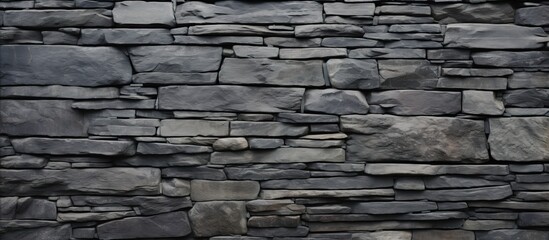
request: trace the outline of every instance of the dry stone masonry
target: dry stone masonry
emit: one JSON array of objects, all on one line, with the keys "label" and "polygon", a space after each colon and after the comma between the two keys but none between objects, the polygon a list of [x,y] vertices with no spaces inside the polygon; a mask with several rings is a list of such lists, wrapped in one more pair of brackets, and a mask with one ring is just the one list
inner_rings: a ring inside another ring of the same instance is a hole
[{"label": "dry stone masonry", "polygon": [[549,2],[541,0],[313,0],[309,1],[187,0],[1,0],[0,13],[0,240],[134,239],[285,240],[549,240]]}]

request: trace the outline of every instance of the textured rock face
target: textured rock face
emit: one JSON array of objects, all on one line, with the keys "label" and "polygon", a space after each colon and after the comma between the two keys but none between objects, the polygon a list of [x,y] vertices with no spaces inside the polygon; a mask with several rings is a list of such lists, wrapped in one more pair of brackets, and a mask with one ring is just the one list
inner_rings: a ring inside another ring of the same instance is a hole
[{"label": "textured rock face", "polygon": [[131,66],[128,58],[119,50],[108,47],[100,47],[50,46],[8,45],[0,46],[0,63],[2,74],[0,78],[1,85],[52,85],[95,86],[129,84],[131,77]]},{"label": "textured rock face", "polygon": [[12,139],[13,146],[17,151],[22,153],[39,154],[64,155],[77,155],[86,154],[110,156],[117,155],[133,155],[135,152],[135,146],[133,142],[129,141],[117,141],[99,140],[77,139],[76,138],[70,139],[40,138],[22,138],[18,139]]},{"label": "textured rock face", "polygon": [[331,59],[327,61],[327,67],[330,79],[330,84],[334,87],[342,89],[371,89],[378,88],[380,84],[379,76],[377,68],[377,62],[373,60],[338,59]]},{"label": "textured rock face", "polygon": [[545,117],[536,117],[534,118],[522,118],[490,119],[490,134],[489,141],[492,156],[497,160],[512,161],[541,161],[549,159],[549,146],[547,145],[549,134],[549,119]]},{"label": "textured rock face", "polygon": [[23,27],[43,27],[47,28],[64,27],[112,27],[112,22],[111,11],[107,10],[93,9],[87,10],[32,10],[6,11],[4,14],[4,26]]},{"label": "textured rock face", "polygon": [[305,111],[340,115],[347,114],[364,114],[368,112],[369,106],[363,94],[358,91],[329,89],[327,90],[308,90],[305,94],[305,101],[304,105]]},{"label": "textured rock face", "polygon": [[381,87],[385,89],[429,89],[435,87],[438,76],[438,69],[435,65],[431,65],[428,61],[422,60],[378,60],[379,72],[381,79]]},{"label": "textured rock face", "polygon": [[549,18],[545,13],[549,10],[549,6],[539,6],[537,7],[530,7],[517,9],[515,15],[515,23],[519,25],[538,26],[544,26],[549,25]]},{"label": "textured rock face", "polygon": [[193,208],[189,212],[189,216],[194,234],[197,236],[204,237],[220,235],[237,235],[247,233],[246,216],[246,206],[244,202],[236,201],[213,201],[211,202],[206,202],[196,203]]},{"label": "textured rock face", "polygon": [[512,23],[514,20],[514,8],[508,3],[481,3],[477,4],[459,3],[453,4],[436,4],[431,6],[432,8],[434,18],[443,23],[456,23],[460,22],[483,23]]},{"label": "textured rock face", "polygon": [[221,48],[215,47],[178,46],[143,46],[139,47],[131,48],[129,52],[132,63],[136,71],[141,72],[170,72],[174,73],[185,72],[201,72],[218,71],[221,61]]},{"label": "textured rock face", "polygon": [[457,92],[426,91],[418,90],[395,90],[393,91],[388,91],[372,93],[368,100],[369,104],[375,105],[379,105],[383,108],[385,112],[397,115],[451,115],[460,112],[461,108],[461,94]]},{"label": "textured rock face", "polygon": [[546,33],[541,28],[516,26],[512,24],[450,24],[447,28],[445,36],[444,43],[447,47],[466,48],[500,49],[515,49],[540,48],[544,46],[549,40]]},{"label": "textured rock face", "polygon": [[145,217],[131,217],[119,220],[112,221],[102,224],[97,227],[97,232],[100,239],[119,239],[142,238],[155,237],[153,238],[164,237],[180,237],[185,236],[191,233],[191,229],[186,212],[172,212],[153,216]]},{"label": "textured rock face", "polygon": [[173,10],[172,3],[168,2],[155,2],[133,1],[124,1],[116,3],[112,13],[114,22],[121,25],[168,25],[166,26],[174,25],[175,21]]}]

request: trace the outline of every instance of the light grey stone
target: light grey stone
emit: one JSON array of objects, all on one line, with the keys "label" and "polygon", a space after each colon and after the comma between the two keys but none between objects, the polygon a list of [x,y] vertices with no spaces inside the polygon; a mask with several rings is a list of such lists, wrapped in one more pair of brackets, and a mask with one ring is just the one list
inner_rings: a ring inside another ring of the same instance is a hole
[{"label": "light grey stone", "polygon": [[270,45],[278,47],[320,47],[321,42],[321,38],[299,38],[279,37],[266,37],[264,40],[265,44],[270,46]]},{"label": "light grey stone", "polygon": [[177,237],[182,237],[191,233],[191,229],[188,218],[186,213],[182,211],[174,212],[144,217],[132,217],[116,220],[101,224],[97,226],[97,233],[100,239],[117,239],[140,238],[154,238]]},{"label": "light grey stone", "polygon": [[378,60],[379,74],[381,78],[381,88],[386,89],[430,89],[436,86],[438,75],[439,77],[437,65],[432,65],[428,60],[403,60],[400,59],[396,60]]},{"label": "light grey stone", "polygon": [[498,51],[491,51],[487,52],[480,52],[472,54],[472,58],[475,64],[484,66],[505,67],[512,67],[537,68],[549,67],[549,51],[524,51],[520,52]]},{"label": "light grey stone", "polygon": [[437,88],[446,89],[464,89],[487,90],[502,90],[506,89],[507,83],[507,78],[497,77],[465,77],[461,78],[457,77],[443,77],[438,79],[436,86]]},{"label": "light grey stone", "polygon": [[23,154],[21,155],[8,156],[1,158],[0,159],[0,167],[5,168],[42,168],[46,165],[48,161],[46,158],[42,157],[35,156],[31,155]]},{"label": "light grey stone", "polygon": [[493,181],[487,180],[480,178],[469,177],[453,176],[435,176],[437,177],[424,178],[425,187],[428,189],[436,189],[459,188],[470,188],[477,187],[496,186],[507,185],[507,183],[502,181]]},{"label": "light grey stone", "polygon": [[341,89],[373,89],[378,88],[380,84],[380,80],[377,67],[377,62],[374,60],[341,59],[340,59],[331,59],[327,61],[327,68],[330,79],[330,82],[333,87]]},{"label": "light grey stone", "polygon": [[280,180],[274,180],[264,181],[260,184],[262,189],[311,189],[334,190],[357,189],[384,188],[388,188],[393,186],[393,180],[388,178],[384,178],[365,176],[357,176],[355,177],[339,177],[317,178],[302,179]]},{"label": "light grey stone", "polygon": [[344,141],[340,140],[318,140],[298,139],[287,139],[285,142],[287,146],[294,147],[300,147],[319,148],[340,147],[345,146]]},{"label": "light grey stone", "polygon": [[405,5],[407,6],[401,5],[381,5],[383,6],[379,6],[376,10],[377,11],[383,15],[400,15],[398,14],[405,15],[419,16],[424,15],[431,15],[431,9],[427,6]]},{"label": "light grey stone", "polygon": [[271,24],[277,23],[286,24],[296,24],[315,23],[322,22],[322,5],[316,2],[310,1],[295,1],[279,2],[251,3],[226,0],[213,4],[198,2],[187,2],[177,7],[176,12],[177,24],[204,23],[245,23],[262,24],[260,23]]},{"label": "light grey stone", "polygon": [[293,136],[300,136],[308,134],[308,127],[277,122],[254,122],[236,121],[232,121],[230,128],[230,136],[265,136],[270,137]]},{"label": "light grey stone", "polygon": [[183,144],[158,143],[150,142],[152,143],[144,142],[139,142],[137,148],[137,154],[141,154],[164,155],[169,154],[186,153],[190,154],[199,153],[203,153],[212,152],[211,147],[207,146],[202,146]]},{"label": "light grey stone", "polygon": [[472,76],[487,77],[499,77],[503,76],[512,75],[514,70],[510,69],[500,69],[502,68],[496,69],[474,68],[443,68],[442,71],[442,75],[449,76],[461,76],[468,77]]},{"label": "light grey stone", "polygon": [[36,219],[51,220],[55,220],[57,216],[57,208],[55,202],[50,201],[45,199],[39,199],[27,197],[17,199],[17,206],[15,214],[15,219]]},{"label": "light grey stone", "polygon": [[434,202],[415,202],[395,201],[390,202],[370,202],[351,204],[352,212],[353,213],[381,214],[401,214],[406,213],[426,211],[437,210],[437,204]]},{"label": "light grey stone", "polygon": [[293,112],[300,109],[301,101],[305,90],[301,88],[274,88],[256,87],[234,86],[222,86],[177,86],[163,87],[159,88],[159,109],[175,109],[190,110],[213,111],[233,111],[256,112]]},{"label": "light grey stone", "polygon": [[494,159],[502,161],[543,161],[549,159],[549,145],[545,144],[549,141],[549,118],[545,117],[532,117],[530,118],[492,118],[489,120],[490,126],[490,134],[488,140],[490,147],[491,155]]},{"label": "light grey stone", "polygon": [[284,143],[284,140],[282,139],[259,138],[258,138],[252,138],[248,139],[250,147],[250,149],[273,149],[281,147]]},{"label": "light grey stone", "polygon": [[342,37],[327,37],[322,39],[321,45],[324,47],[382,47],[383,45],[382,43],[376,40],[366,39],[362,38]]},{"label": "light grey stone", "polygon": [[361,36],[364,34],[364,30],[359,27],[354,25],[340,24],[312,24],[308,25],[300,25],[295,27],[295,36],[300,38],[303,37],[333,37],[354,36]]},{"label": "light grey stone", "polygon": [[355,240],[372,240],[379,239],[404,240],[411,240],[412,238],[412,234],[411,232],[403,231],[377,231],[375,232],[353,233],[352,235],[352,239]]},{"label": "light grey stone", "polygon": [[154,136],[156,133],[156,129],[159,125],[159,121],[156,119],[124,119],[102,118],[94,118],[90,124],[90,128],[88,129],[88,133],[94,135],[117,136]]},{"label": "light grey stone", "polygon": [[204,201],[227,200],[252,200],[257,198],[260,188],[259,183],[254,181],[219,181],[197,180],[191,180],[191,199],[194,201]]},{"label": "light grey stone", "polygon": [[217,77],[217,73],[173,73],[151,72],[146,73],[138,73],[132,76],[132,82],[142,84],[151,84],[164,85],[175,84],[196,85],[200,85],[215,84]]},{"label": "light grey stone", "polygon": [[427,59],[434,60],[444,60],[448,59],[463,60],[468,60],[470,57],[470,50],[464,49],[433,49],[431,50],[427,50]]},{"label": "light grey stone", "polygon": [[225,180],[226,176],[223,169],[210,168],[205,166],[200,166],[196,167],[176,167],[166,168],[162,170],[162,177],[168,177],[172,178],[173,177],[180,178],[193,179],[216,180]]},{"label": "light grey stone", "polygon": [[425,190],[425,185],[423,179],[419,178],[407,177],[400,177],[395,179],[395,182],[394,189],[403,190]]},{"label": "light grey stone", "polygon": [[433,17],[439,22],[444,24],[453,23],[464,23],[468,22],[477,23],[510,23],[514,22],[514,10],[510,3],[505,3],[475,3],[474,4],[462,3],[435,4],[431,5]]},{"label": "light grey stone", "polygon": [[464,222],[462,229],[467,230],[481,230],[479,231],[485,230],[504,229],[515,228],[517,227],[514,221],[496,220],[473,220],[469,219]]},{"label": "light grey stone", "polygon": [[11,141],[13,146],[18,153],[38,154],[61,155],[78,155],[87,154],[111,156],[120,155],[133,155],[135,152],[135,144],[131,141],[122,141],[100,140],[82,139],[72,138],[74,139],[44,138],[33,137],[27,138],[12,139]]},{"label": "light grey stone", "polygon": [[425,49],[403,49],[381,48],[360,48],[356,49],[349,50],[349,58],[368,58],[391,59],[396,58],[403,59],[409,59],[424,58],[426,57],[426,53]]},{"label": "light grey stone", "polygon": [[168,29],[140,29],[120,28],[115,29],[81,29],[81,36],[78,43],[81,45],[92,45],[115,44],[170,44],[173,42],[173,38]]},{"label": "light grey stone", "polygon": [[345,162],[345,153],[343,149],[337,148],[317,149],[319,148],[279,148],[274,150],[262,151],[254,151],[252,150],[240,152],[215,152],[212,154],[210,162],[214,164],[232,164],[255,163],[291,163],[324,162]]},{"label": "light grey stone", "polygon": [[133,211],[115,211],[108,212],[66,212],[68,213],[60,212],[57,216],[57,222],[77,222],[98,221],[105,221],[117,219],[134,216],[137,214]]},{"label": "light grey stone", "polygon": [[160,122],[160,135],[163,136],[223,136],[229,136],[229,121],[220,121],[198,120],[187,120],[171,119],[167,119]]},{"label": "light grey stone", "polygon": [[274,47],[260,47],[250,46],[240,45],[236,45],[232,47],[237,57],[250,58],[274,58],[278,57],[279,49]]},{"label": "light grey stone", "polygon": [[31,98],[50,98],[73,99],[110,99],[119,97],[119,89],[114,87],[95,88],[91,88],[71,86],[49,85],[51,86],[14,86],[0,87],[0,95],[4,98],[18,98],[22,97]]},{"label": "light grey stone", "polygon": [[509,170],[507,165],[438,165],[416,164],[387,164],[377,163],[375,164],[366,164],[365,171],[367,174],[374,175],[391,175],[395,174],[412,175],[440,175],[449,174],[472,175],[508,175]]},{"label": "light grey stone", "polygon": [[40,27],[47,28],[70,27],[111,27],[113,24],[110,10],[97,9],[75,10],[59,10],[55,9],[49,10],[37,10],[31,9],[29,10],[8,10],[4,12],[4,26],[25,27],[34,27],[32,28]]},{"label": "light grey stone", "polygon": [[176,178],[173,178],[169,179],[163,179],[161,183],[162,194],[166,196],[174,197],[185,196],[189,196],[190,194],[190,181],[180,179]]},{"label": "light grey stone", "polygon": [[385,161],[389,160],[412,161],[452,161],[483,162],[488,160],[488,153],[485,142],[484,123],[480,121],[468,120],[444,117],[402,117],[370,114],[365,116],[355,115],[341,116],[341,126],[344,131],[368,135],[351,135],[347,148],[347,159],[351,161]]},{"label": "light grey stone", "polygon": [[[388,30],[388,32],[401,33],[440,33],[441,31],[441,25],[437,24],[394,24],[396,25],[391,25]],[[381,6],[384,7],[389,7],[387,6]],[[408,5],[407,8],[409,7]],[[429,11],[430,13],[430,8]]]},{"label": "light grey stone", "polygon": [[498,49],[533,49],[543,47],[549,39],[543,29],[538,27],[524,27],[511,24],[449,24],[446,29],[444,43],[445,47],[462,48]]},{"label": "light grey stone", "polygon": [[221,63],[221,56],[222,49],[218,47],[186,46],[141,46],[137,47],[129,48],[129,55],[135,70],[138,72],[170,72],[174,73],[189,72],[206,72],[217,71]]},{"label": "light grey stone", "polygon": [[251,227],[266,228],[280,227],[295,228],[299,226],[300,224],[300,216],[252,216],[248,221],[247,225]]},{"label": "light grey stone", "polygon": [[338,117],[333,115],[317,114],[295,113],[279,113],[276,120],[280,122],[295,123],[336,123],[340,122]]},{"label": "light grey stone", "polygon": [[324,3],[324,12],[328,15],[352,16],[358,16],[362,17],[369,16],[373,16],[375,9],[375,4],[371,3],[340,3],[334,2],[336,3]]},{"label": "light grey stone", "polygon": [[120,99],[114,99],[112,100],[95,100],[81,101],[77,101],[72,104],[72,108],[79,109],[92,110],[115,109],[155,109],[155,99],[134,100]]},{"label": "light grey stone", "polygon": [[247,214],[245,202],[239,201],[213,201],[209,202],[197,202],[189,212],[189,216],[193,232],[197,237],[206,237],[218,235],[237,235],[246,234],[248,230],[247,228],[246,215]]},{"label": "light grey stone", "polygon": [[178,35],[174,35],[174,44],[195,45],[229,45],[240,44],[259,45],[263,45],[263,38],[256,36],[192,36]]},{"label": "light grey stone", "polygon": [[478,240],[519,240],[540,239],[549,238],[549,231],[530,230],[516,229],[503,229],[499,230],[493,230],[485,232],[478,232],[476,235]]},{"label": "light grey stone", "polygon": [[324,86],[325,82],[323,77],[322,66],[322,61],[318,60],[305,61],[287,60],[250,59],[226,58],[223,62],[219,76],[219,82],[222,84],[262,84],[284,86]]},{"label": "light grey stone", "polygon": [[0,43],[3,44],[42,44],[43,42],[43,38],[42,34],[38,31],[27,30],[23,30],[15,28],[11,29],[7,28],[5,29],[0,29],[0,34],[2,34],[2,37],[0,39]]},{"label": "light grey stone", "polygon": [[463,92],[463,103],[462,108],[464,113],[472,114],[489,115],[502,115],[505,110],[504,104],[500,99],[496,99],[494,92],[488,91],[482,91],[468,90]]},{"label": "light grey stone", "polygon": [[175,24],[174,10],[171,2],[155,2],[133,1],[116,2],[112,12],[114,23],[121,25],[152,25],[171,26]]},{"label": "light grey stone", "polygon": [[[105,169],[78,169],[56,170],[0,170],[4,180],[3,184],[0,188],[1,195],[6,196],[11,196],[15,195],[22,196],[34,195],[49,196],[53,196],[63,194],[93,194],[130,195],[134,194],[149,195],[159,193],[160,175],[160,170],[151,168],[109,168]],[[103,181],[96,181],[93,179],[103,179]],[[50,181],[44,181],[44,179],[50,179]],[[50,184],[53,182],[57,184]]]},{"label": "light grey stone", "polygon": [[419,90],[392,90],[394,91],[372,92],[368,98],[369,104],[375,105],[379,105],[383,108],[385,112],[397,115],[453,115],[459,113],[461,110],[461,93],[457,92],[427,91]]},{"label": "light grey stone", "polygon": [[231,168],[225,168],[228,179],[235,180],[260,180],[283,179],[292,179],[309,178],[311,174],[307,171],[294,169],[264,169],[242,168],[238,168],[235,167]]},{"label": "light grey stone", "polygon": [[546,14],[549,10],[549,6],[541,5],[540,6],[532,7],[520,8],[515,11],[515,23],[519,25],[540,26],[545,26],[549,25],[549,16]]},{"label": "light grey stone", "polygon": [[262,26],[247,25],[233,24],[212,24],[210,25],[202,25],[190,26],[188,32],[189,35],[243,35],[264,36],[293,36],[295,32],[286,30],[272,30],[266,27]]},{"label": "light grey stone", "polygon": [[129,60],[121,51],[110,47],[88,47],[66,46],[41,46],[19,45],[5,45],[0,47],[0,67],[2,70],[1,85],[56,85],[89,86],[118,85],[126,84],[130,82],[132,70]]},{"label": "light grey stone", "polygon": [[369,106],[363,94],[358,91],[345,90],[327,89],[321,90],[307,90],[305,93],[305,101],[304,105],[305,111],[340,115],[349,114],[364,114],[368,112]]},{"label": "light grey stone", "polygon": [[324,58],[347,57],[347,50],[343,48],[284,48],[280,50],[279,58],[284,59],[311,59]]},{"label": "light grey stone", "polygon": [[304,237],[308,235],[309,230],[307,227],[303,226],[297,226],[299,227],[291,228],[282,227],[270,228],[252,228],[248,229],[248,233],[246,233],[253,236],[272,237]]},{"label": "light grey stone", "polygon": [[518,88],[549,88],[549,72],[516,72],[508,78],[508,87],[513,89]]},{"label": "light grey stone", "polygon": [[239,138],[223,138],[216,140],[213,144],[213,149],[217,151],[232,151],[243,150],[248,148],[248,143],[246,139],[241,137],[237,137]]}]

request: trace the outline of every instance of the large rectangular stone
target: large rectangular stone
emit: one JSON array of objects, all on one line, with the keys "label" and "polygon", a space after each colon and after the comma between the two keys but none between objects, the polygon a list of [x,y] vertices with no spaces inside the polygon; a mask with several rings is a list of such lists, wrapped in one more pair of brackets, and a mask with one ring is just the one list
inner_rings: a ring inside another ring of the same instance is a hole
[{"label": "large rectangular stone", "polygon": [[501,49],[534,49],[543,47],[549,39],[547,38],[547,34],[539,27],[524,27],[511,24],[477,24],[470,23],[466,24],[449,24],[445,33],[444,43],[445,47],[460,48]]},{"label": "large rectangular stone", "polygon": [[88,124],[88,119],[81,113],[71,109],[72,101],[68,100],[0,100],[0,133],[15,136],[63,136],[74,137],[87,136]]},{"label": "large rectangular stone", "polygon": [[174,73],[189,72],[209,72],[218,70],[221,63],[222,51],[222,47],[188,46],[140,46],[140,47],[129,48],[129,55],[136,72],[170,72]]},{"label": "large rectangular stone", "polygon": [[309,130],[308,126],[302,126],[285,123],[277,122],[255,122],[237,121],[231,122],[230,136],[266,136],[270,137],[291,136],[299,136],[307,134]]},{"label": "large rectangular stone", "polygon": [[251,150],[238,152],[214,152],[211,157],[211,163],[216,164],[234,164],[257,163],[296,163],[319,162],[345,162],[345,153],[343,149],[337,148],[328,148],[324,149],[318,148],[281,148],[272,150],[256,151]]},{"label": "large rectangular stone", "polygon": [[349,115],[340,117],[342,130],[367,135],[350,135],[352,139],[348,140],[347,153],[348,160],[378,162],[399,160],[400,161],[456,161],[483,162],[489,159],[485,142],[484,123],[479,121],[442,117],[400,117],[385,115],[372,115],[363,116],[357,115]]},{"label": "large rectangular stone", "polygon": [[487,66],[501,67],[534,68],[540,68],[549,67],[549,51],[524,51],[520,52],[500,51],[490,51],[488,52],[482,52],[472,53],[472,58],[474,63],[478,65]]},{"label": "large rectangular stone", "polygon": [[220,181],[198,180],[192,180],[191,183],[191,199],[194,201],[204,201],[227,200],[252,200],[258,197],[260,188],[259,183],[254,181]]},{"label": "large rectangular stone", "polygon": [[426,91],[420,90],[392,90],[394,91],[372,92],[367,100],[370,105],[379,105],[383,108],[385,112],[398,115],[451,115],[459,113],[461,110],[461,92]]},{"label": "large rectangular stone", "polygon": [[235,86],[222,86],[172,86],[159,88],[159,94],[158,99],[159,105],[159,109],[167,109],[211,111],[232,111],[255,112],[294,112],[300,109],[302,99],[305,90],[301,88],[275,88],[257,87]]},{"label": "large rectangular stone", "polygon": [[94,140],[82,138],[63,139],[55,138],[36,138],[34,137],[30,138],[10,139],[15,151],[21,153],[59,155],[78,155],[87,154],[111,156],[120,155],[131,155],[135,154],[136,149],[133,141],[123,141],[101,140]]},{"label": "large rectangular stone", "polygon": [[489,120],[490,126],[490,133],[488,141],[490,145],[490,149],[491,155],[494,159],[502,161],[545,161],[549,160],[549,118],[545,117],[531,117],[529,118],[492,118]]},{"label": "large rectangular stone", "polygon": [[301,179],[279,180],[272,180],[261,182],[261,189],[331,189],[335,190],[342,189],[358,189],[381,188],[389,188],[393,186],[393,182],[392,178],[361,176],[354,177],[339,177],[317,178]]},{"label": "large rectangular stone", "polygon": [[9,10],[4,12],[4,26],[23,27],[39,27],[48,28],[71,27],[108,27],[113,26],[111,10],[96,9],[76,10],[44,10]]},{"label": "large rectangular stone", "polygon": [[395,199],[398,200],[420,200],[424,199],[434,201],[488,201],[504,199],[512,195],[513,191],[509,185],[504,185],[502,186],[486,187],[462,189],[430,190],[420,191],[397,191]]},{"label": "large rectangular stone", "polygon": [[430,89],[435,87],[438,79],[439,73],[438,67],[436,65],[432,65],[428,60],[405,60],[400,59],[396,60],[378,60],[379,70],[379,74],[381,78],[381,88],[386,89]]},{"label": "large rectangular stone", "polygon": [[365,169],[365,174],[376,175],[443,175],[447,174],[462,175],[505,175],[509,174],[509,169],[507,165],[439,165],[417,164],[382,164],[374,163],[372,164],[366,164]]},{"label": "large rectangular stone", "polygon": [[0,85],[58,85],[89,86],[120,85],[126,84],[131,81],[132,69],[129,59],[122,51],[109,47],[89,47],[67,46],[57,46],[5,45],[0,47],[0,68],[2,72],[0,76]]},{"label": "large rectangular stone", "polygon": [[152,168],[106,168],[104,169],[77,169],[55,170],[0,170],[0,174],[2,177],[2,183],[0,186],[0,194],[3,196],[51,196],[80,194],[133,195],[156,195],[160,193],[160,170]]},{"label": "large rectangular stone", "polygon": [[284,60],[256,59],[248,59],[226,58],[223,62],[219,76],[219,82],[222,84],[252,84],[256,85],[260,84],[286,86],[324,86],[325,84],[322,67],[322,61],[318,60],[306,61]]},{"label": "large rectangular stone", "polygon": [[195,1],[185,3],[178,6],[176,10],[176,19],[178,24],[207,23],[242,23],[265,24],[292,24],[319,23],[323,21],[323,6],[319,3],[311,1],[289,1],[249,2],[226,0],[216,2],[212,4]]},{"label": "large rectangular stone", "polygon": [[229,121],[219,121],[197,120],[184,120],[168,119],[166,120],[162,120],[160,124],[160,135],[163,136],[229,136]]},{"label": "large rectangular stone", "polygon": [[262,190],[259,196],[263,199],[270,199],[293,198],[336,198],[359,197],[389,197],[394,196],[394,190],[389,188],[387,189],[370,189],[336,190]]},{"label": "large rectangular stone", "polygon": [[144,238],[151,238],[155,239],[162,238],[180,237],[185,236],[191,233],[191,227],[186,212],[182,211],[178,211],[151,216],[141,216],[131,217],[107,222],[97,226],[97,232],[100,239],[121,239]]}]

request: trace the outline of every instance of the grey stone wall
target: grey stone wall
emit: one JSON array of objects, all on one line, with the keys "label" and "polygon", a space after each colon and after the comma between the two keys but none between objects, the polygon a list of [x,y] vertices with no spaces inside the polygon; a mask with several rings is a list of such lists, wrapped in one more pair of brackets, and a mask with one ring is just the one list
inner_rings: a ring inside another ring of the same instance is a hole
[{"label": "grey stone wall", "polygon": [[548,240],[549,234],[549,2],[432,0],[374,1],[367,0],[325,1],[181,1],[47,0],[0,1],[0,9],[0,215],[0,239],[9,240],[111,239],[314,240]]}]

